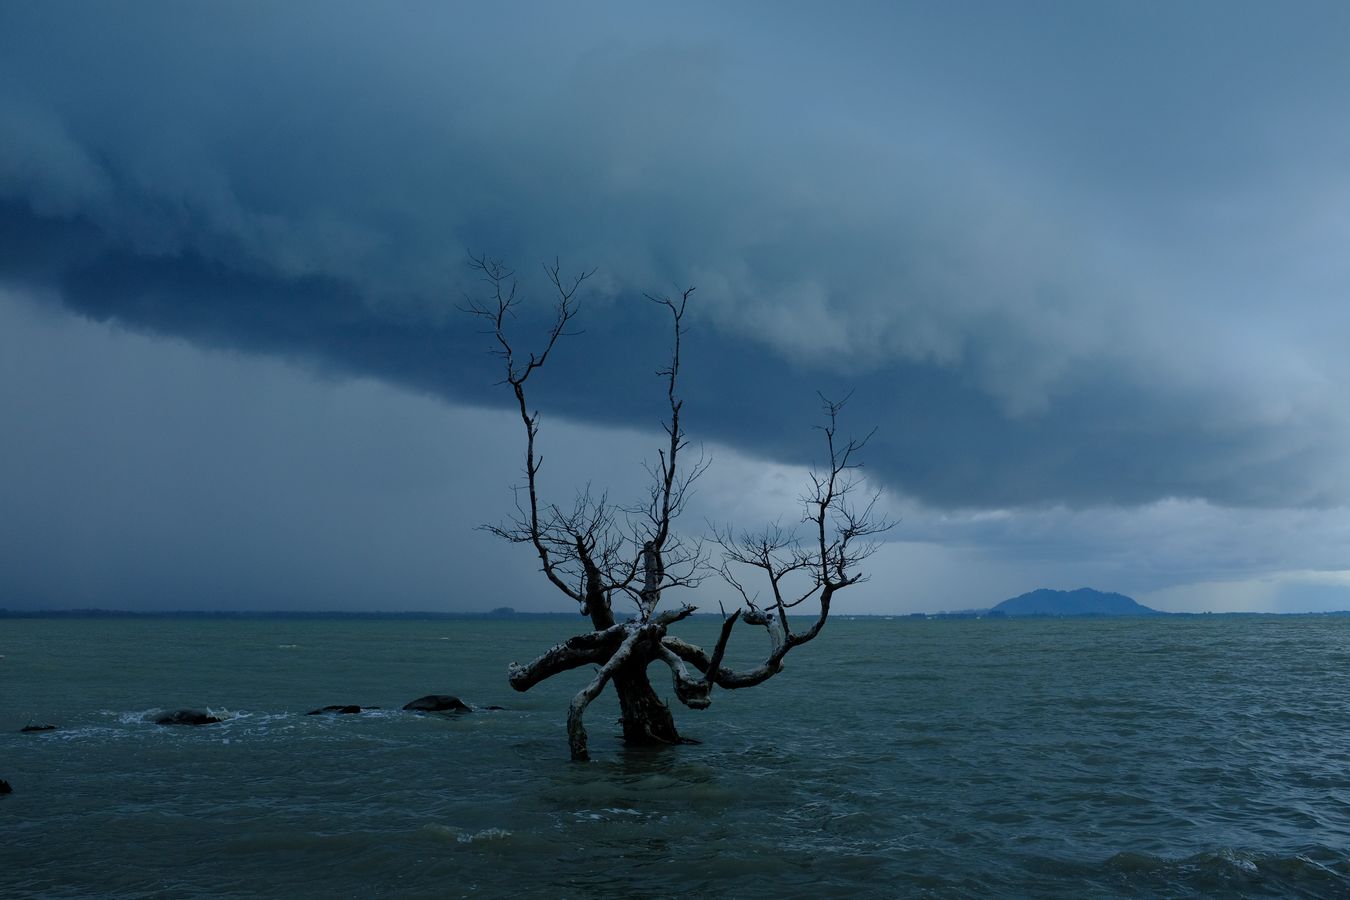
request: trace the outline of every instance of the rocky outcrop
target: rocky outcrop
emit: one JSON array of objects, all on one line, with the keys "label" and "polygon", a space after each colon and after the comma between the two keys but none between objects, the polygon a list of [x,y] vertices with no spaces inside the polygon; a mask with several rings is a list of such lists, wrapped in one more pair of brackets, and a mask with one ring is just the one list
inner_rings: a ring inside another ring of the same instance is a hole
[{"label": "rocky outcrop", "polygon": [[357,714],[367,710],[379,709],[379,707],[362,707],[358,705],[331,705],[310,711],[305,715],[342,714]]},{"label": "rocky outcrop", "polygon": [[449,695],[428,695],[410,702],[402,708],[408,711],[466,713],[471,711],[470,707],[457,697]]},{"label": "rocky outcrop", "polygon": [[56,730],[57,726],[53,724],[29,724],[20,729],[20,733],[31,733],[51,731]]},{"label": "rocky outcrop", "polygon": [[0,779],[0,795],[8,794],[12,793],[12,786],[6,780]]},{"label": "rocky outcrop", "polygon": [[1001,602],[991,610],[990,615],[1001,613],[1009,617],[1016,616],[1162,616],[1166,614],[1140,604],[1131,598],[1118,593],[1107,593],[1088,588],[1082,588],[1072,591],[1039,589]]},{"label": "rocky outcrop", "polygon": [[154,720],[157,725],[173,725],[196,726],[219,723],[221,719],[201,710],[182,709],[162,715]]}]

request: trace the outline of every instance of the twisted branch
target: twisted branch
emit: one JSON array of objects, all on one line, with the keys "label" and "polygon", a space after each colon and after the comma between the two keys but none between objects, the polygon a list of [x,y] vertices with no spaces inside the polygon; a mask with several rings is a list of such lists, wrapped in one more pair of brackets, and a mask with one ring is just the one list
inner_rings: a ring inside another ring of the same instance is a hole
[{"label": "twisted branch", "polygon": [[623,641],[625,630],[624,625],[616,625],[607,629],[575,636],[550,648],[529,664],[523,666],[513,661],[508,668],[508,680],[514,690],[523,692],[556,674],[588,664],[603,664]]}]

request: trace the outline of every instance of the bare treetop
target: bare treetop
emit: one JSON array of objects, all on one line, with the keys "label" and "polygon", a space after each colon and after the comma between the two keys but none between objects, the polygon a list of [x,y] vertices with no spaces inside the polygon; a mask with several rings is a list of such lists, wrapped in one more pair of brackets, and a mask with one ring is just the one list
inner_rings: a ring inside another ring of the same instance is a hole
[{"label": "bare treetop", "polygon": [[[521,353],[506,332],[520,299],[514,273],[500,261],[471,256],[471,266],[483,275],[487,296],[468,300],[465,310],[487,322],[525,430],[524,483],[516,487],[516,512],[505,524],[486,526],[494,535],[533,547],[548,580],[590,618],[593,630],[557,645],[526,666],[512,663],[508,671],[511,685],[520,691],[563,671],[586,665],[599,666],[592,681],[575,696],[568,715],[569,741],[574,759],[587,759],[587,736],[581,719],[586,708],[612,680],[619,696],[625,740],[630,743],[682,743],[668,707],[655,695],[646,674],[648,665],[659,660],[670,668],[676,699],[693,709],[708,707],[714,685],[730,690],[759,684],[777,673],[787,652],[814,639],[826,624],[835,592],[864,580],[858,565],[877,548],[871,539],[891,526],[876,514],[876,493],[857,505],[853,496],[862,485],[858,457],[868,440],[840,440],[837,429],[843,403],[823,399],[827,461],[810,475],[800,527],[769,526],[756,532],[714,531],[712,542],[720,551],[720,562],[709,560],[703,538],[681,536],[673,528],[710,460],[702,454],[687,465],[683,458],[690,445],[680,422],[683,402],[678,393],[684,321],[693,287],[676,298],[648,295],[648,299],[668,312],[672,331],[670,358],[655,371],[664,382],[667,409],[663,424],[667,440],[648,467],[649,489],[642,503],[621,507],[585,488],[565,507],[540,499],[539,415],[526,402],[525,384],[544,364],[579,312],[578,293],[594,270],[563,279],[558,262],[543,268],[554,293],[554,318],[537,352]],[[739,594],[745,605],[725,615],[712,653],[668,633],[668,628],[696,611],[692,604],[660,609],[666,590],[697,588],[705,575],[716,572]],[[721,664],[737,621],[765,627],[771,647],[763,663],[748,671],[734,671]],[[819,612],[809,629],[793,632],[788,612],[814,598]],[[620,624],[613,615],[616,598],[630,598],[636,615]],[[746,585],[755,572],[770,592],[764,601]]]}]

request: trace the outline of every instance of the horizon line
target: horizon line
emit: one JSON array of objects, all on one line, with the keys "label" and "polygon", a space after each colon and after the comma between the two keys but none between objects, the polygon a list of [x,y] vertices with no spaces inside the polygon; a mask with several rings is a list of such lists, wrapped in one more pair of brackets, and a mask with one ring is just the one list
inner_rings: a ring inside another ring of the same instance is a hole
[{"label": "horizon line", "polygon": [[[576,618],[579,613],[552,611],[526,611],[507,608],[479,611],[413,610],[328,610],[260,609],[158,610],[114,609],[97,607],[20,609],[0,608],[0,618],[332,618],[436,618],[495,619],[526,618]],[[992,616],[999,619],[1046,618],[1137,618],[1219,616],[1350,616],[1350,609],[1336,610],[1282,611],[1247,610],[1178,612],[1155,610],[1149,615],[1097,613],[1041,613]],[[834,618],[907,619],[930,618],[969,619],[989,618],[994,607],[931,612],[857,613],[836,612]],[[721,613],[696,611],[691,616],[706,618],[724,618]]]}]

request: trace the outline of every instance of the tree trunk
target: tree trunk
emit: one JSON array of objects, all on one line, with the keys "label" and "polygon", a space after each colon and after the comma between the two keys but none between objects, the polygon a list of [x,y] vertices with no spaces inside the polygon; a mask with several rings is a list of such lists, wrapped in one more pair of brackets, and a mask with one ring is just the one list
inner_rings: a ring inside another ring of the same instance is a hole
[{"label": "tree trunk", "polygon": [[620,704],[624,743],[629,746],[671,745],[692,742],[679,736],[670,709],[658,697],[652,687],[647,675],[648,658],[640,658],[616,671],[613,680]]},{"label": "tree trunk", "polygon": [[[639,648],[630,664],[618,668],[614,673],[612,681],[620,702],[624,743],[629,746],[671,745],[692,742],[679,736],[670,709],[657,696],[647,676],[647,667],[654,659],[656,650],[655,646]],[[587,598],[587,611],[596,631],[602,631],[614,625],[615,621],[609,600],[602,594],[594,590]]]}]

